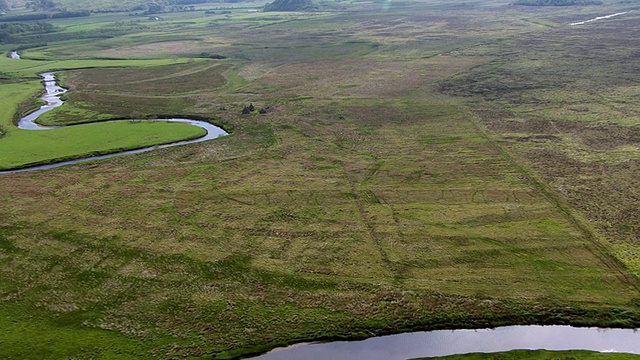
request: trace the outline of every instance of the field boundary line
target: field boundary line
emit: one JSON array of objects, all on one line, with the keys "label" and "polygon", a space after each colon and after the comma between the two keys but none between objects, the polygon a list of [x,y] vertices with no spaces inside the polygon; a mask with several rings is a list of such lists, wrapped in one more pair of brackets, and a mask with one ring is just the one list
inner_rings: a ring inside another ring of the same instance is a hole
[{"label": "field boundary line", "polygon": [[575,213],[575,210],[563,199],[552,190],[548,185],[538,178],[529,170],[525,166],[521,164],[487,132],[483,125],[479,122],[475,114],[471,111],[472,115],[469,120],[477,130],[517,171],[521,173],[530,184],[536,189],[553,205],[558,209],[571,224],[577,228],[580,232],[593,246],[597,253],[593,251],[591,252],[611,269],[617,271],[622,278],[637,290],[640,290],[638,279],[619,259],[612,255],[609,249],[609,242],[604,238],[580,215]]}]

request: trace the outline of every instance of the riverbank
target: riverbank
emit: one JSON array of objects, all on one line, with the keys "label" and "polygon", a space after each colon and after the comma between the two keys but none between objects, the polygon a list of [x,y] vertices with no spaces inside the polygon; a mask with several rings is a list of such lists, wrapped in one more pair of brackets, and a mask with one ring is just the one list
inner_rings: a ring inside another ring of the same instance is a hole
[{"label": "riverbank", "polygon": [[[567,336],[573,334],[576,342],[567,344],[575,345],[579,349],[604,350],[605,344],[618,333],[627,335],[627,345],[620,348],[639,353],[637,338],[640,334],[634,330],[640,327],[640,310],[632,307],[623,307],[606,309],[585,307],[576,304],[570,307],[552,303],[540,304],[529,304],[521,302],[503,302],[499,300],[490,300],[492,309],[483,309],[482,301],[475,299],[466,299],[466,305],[454,311],[417,312],[414,319],[407,317],[383,320],[387,330],[381,331],[374,328],[354,328],[352,324],[342,323],[343,330],[336,330],[334,336],[310,337],[259,345],[255,347],[240,348],[215,354],[214,359],[281,359],[314,358],[358,359],[361,353],[374,357],[378,354],[388,354],[383,351],[370,351],[370,349],[387,348],[397,352],[394,358],[409,357],[401,354],[403,348],[417,351],[410,356],[437,356],[462,353],[458,349],[464,349],[465,336],[480,336],[474,344],[483,346],[502,345],[512,342],[514,347],[493,347],[491,351],[499,351],[536,346],[542,349],[569,349],[573,347],[562,347],[560,334],[564,331]],[[434,339],[443,344],[438,353],[426,352],[421,340],[408,345],[406,339],[426,339],[427,343]],[[523,335],[529,331],[530,335],[540,330],[540,342]],[[515,336],[499,341],[504,332],[514,331]],[[449,298],[448,301],[459,302],[460,298]],[[488,338],[495,339],[494,343],[487,342]],[[589,337],[592,341],[580,342]],[[393,329],[387,324],[396,324]],[[440,297],[444,302],[448,297]],[[466,352],[473,352],[472,347]],[[594,347],[598,343],[601,347]]]}]

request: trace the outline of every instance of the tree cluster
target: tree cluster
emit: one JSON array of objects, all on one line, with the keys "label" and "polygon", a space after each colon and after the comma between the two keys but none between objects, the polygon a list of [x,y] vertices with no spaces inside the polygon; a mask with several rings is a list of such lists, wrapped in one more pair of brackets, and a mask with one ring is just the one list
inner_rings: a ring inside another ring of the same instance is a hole
[{"label": "tree cluster", "polygon": [[60,11],[51,13],[44,13],[42,12],[26,14],[9,16],[4,16],[0,17],[0,22],[23,21],[45,20],[55,18],[66,18],[77,17],[90,16],[92,12],[88,10],[70,11],[62,10],[64,11]]},{"label": "tree cluster", "polygon": [[54,1],[50,0],[31,0],[33,1],[28,1],[25,5],[26,8],[30,8],[34,11],[41,11],[52,10],[56,9],[57,5]]},{"label": "tree cluster", "polygon": [[146,15],[172,12],[187,11],[191,11],[195,10],[194,4],[198,4],[210,2],[210,0],[154,0],[152,1],[148,1],[131,9],[134,11],[143,11]]},{"label": "tree cluster", "polygon": [[56,31],[56,29],[52,24],[44,22],[34,22],[32,23],[4,23],[0,24],[0,43],[6,43],[17,42],[23,35],[39,34],[50,33]]},{"label": "tree cluster", "polygon": [[275,0],[274,2],[268,3],[264,6],[264,11],[309,11],[315,9],[315,6],[312,0]]}]

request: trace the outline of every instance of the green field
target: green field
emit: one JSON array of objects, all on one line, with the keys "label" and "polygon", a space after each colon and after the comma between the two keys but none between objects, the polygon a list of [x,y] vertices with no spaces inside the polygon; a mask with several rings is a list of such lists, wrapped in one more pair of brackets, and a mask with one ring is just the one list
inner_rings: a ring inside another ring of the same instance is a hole
[{"label": "green field", "polygon": [[[579,326],[640,327],[640,176],[640,106],[636,55],[639,12],[574,27],[570,23],[629,10],[634,4],[606,0],[603,5],[550,7],[513,6],[506,0],[476,2],[428,0],[383,2],[347,1],[322,5],[315,13],[246,12],[256,3],[202,3],[193,11],[161,13],[158,20],[131,12],[95,13],[87,17],[47,20],[55,29],[43,34],[22,33],[0,47],[6,53],[19,47],[22,60],[0,59],[0,124],[5,134],[0,139],[0,168],[199,136],[198,129],[178,124],[125,122],[83,125],[42,132],[16,130],[12,121],[35,107],[39,72],[55,69],[67,92],[64,105],[42,116],[43,124],[66,125],[100,120],[178,117],[205,119],[233,133],[217,140],[43,171],[0,175],[0,359],[115,358],[229,358],[302,341],[361,338],[413,330],[472,328],[519,324],[569,324]],[[275,109],[265,114],[240,114],[248,104]],[[571,352],[563,357],[599,356]]]}]

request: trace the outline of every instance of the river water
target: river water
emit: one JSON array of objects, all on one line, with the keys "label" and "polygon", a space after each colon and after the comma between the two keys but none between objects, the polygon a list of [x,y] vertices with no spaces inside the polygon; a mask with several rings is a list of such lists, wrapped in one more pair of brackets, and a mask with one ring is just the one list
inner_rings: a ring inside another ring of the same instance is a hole
[{"label": "river water", "polygon": [[47,104],[43,105],[37,111],[33,112],[19,120],[18,125],[18,129],[31,130],[50,130],[56,127],[51,127],[38,125],[35,121],[42,114],[62,105],[63,103],[59,96],[66,92],[67,90],[57,85],[55,79],[55,75],[52,73],[43,73],[39,75],[43,78],[43,82],[45,89],[45,94],[40,99],[44,100]]},{"label": "river water", "polygon": [[[118,156],[141,153],[153,150],[205,141],[228,135],[226,131],[216,126],[204,121],[181,118],[170,118],[168,119],[146,120],[144,121],[161,121],[181,123],[185,123],[203,128],[207,131],[207,135],[195,139],[154,146],[104,155],[88,157],[72,160],[43,165],[28,167],[20,169],[4,171],[0,171],[0,174],[42,170],[50,169],[83,162],[110,158]],[[18,123],[18,128],[25,130],[51,130],[57,127],[42,126],[34,122],[40,115],[57,107],[64,103],[59,97],[68,90],[56,85],[55,73],[43,73],[39,75],[43,78],[45,90],[45,94],[40,98],[48,104],[42,106],[36,111],[20,119]],[[74,126],[90,126],[90,124],[71,125]],[[118,121],[132,121],[130,120],[115,120]]]},{"label": "river water", "polygon": [[340,360],[400,360],[424,357],[443,356],[476,352],[483,352],[487,353],[523,349],[570,350],[587,350],[603,352],[616,352],[640,354],[640,332],[629,329],[578,328],[567,326],[510,326],[493,329],[467,330],[444,330],[425,332],[415,332],[386,336],[376,337],[360,341],[300,344],[285,348],[276,349],[263,355],[251,358],[255,360],[292,360],[296,359],[315,360],[325,359]]},{"label": "river water", "polygon": [[629,11],[625,11],[627,12],[622,12],[609,15],[601,16],[591,19],[583,21],[571,23],[570,26],[581,25],[592,22],[604,19],[606,19],[622,15],[629,13]]}]

